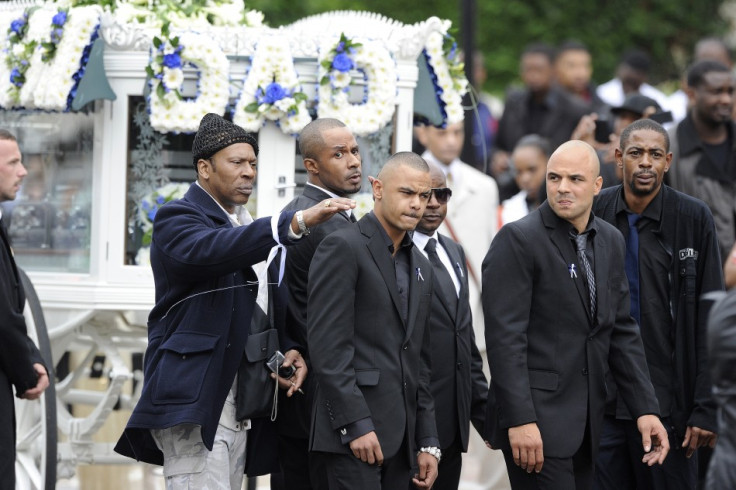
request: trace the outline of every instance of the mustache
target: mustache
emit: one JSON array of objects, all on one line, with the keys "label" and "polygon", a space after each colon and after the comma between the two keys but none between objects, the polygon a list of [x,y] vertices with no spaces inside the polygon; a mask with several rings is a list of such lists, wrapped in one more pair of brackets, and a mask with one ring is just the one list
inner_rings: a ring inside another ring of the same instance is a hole
[{"label": "mustache", "polygon": [[655,178],[656,180],[657,176],[658,175],[654,172],[649,170],[642,170],[634,173],[634,177],[645,176],[650,176]]}]

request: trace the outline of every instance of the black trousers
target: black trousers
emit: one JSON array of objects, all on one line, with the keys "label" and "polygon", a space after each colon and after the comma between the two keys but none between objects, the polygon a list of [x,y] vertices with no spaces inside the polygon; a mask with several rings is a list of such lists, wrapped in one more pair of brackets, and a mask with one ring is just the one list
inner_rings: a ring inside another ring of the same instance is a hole
[{"label": "black trousers", "polygon": [[650,467],[641,462],[644,455],[640,434],[634,420],[618,420],[613,417],[606,416],[602,428],[599,453],[597,457],[593,489],[598,490],[615,490],[633,488],[640,490],[695,490],[697,486],[698,468],[698,453],[696,452],[689,459],[685,457],[686,450],[681,447],[683,437],[676,434],[670,421],[666,418],[661,421],[667,430],[670,443],[670,450],[663,464]]},{"label": "black trousers", "polygon": [[456,438],[455,442],[445,448],[442,448],[442,456],[438,468],[438,476],[432,488],[434,490],[458,490],[462,466],[462,448],[459,440]]},{"label": "black trousers", "polygon": [[0,490],[15,490],[15,469],[16,447],[15,420],[13,389],[9,380],[3,371],[0,369],[0,477]]},{"label": "black trousers", "polygon": [[556,458],[545,456],[541,473],[530,473],[515,464],[511,450],[503,450],[505,460],[512,489],[517,490],[589,490],[592,486],[594,467],[594,463],[592,459],[589,427],[586,426],[585,435],[579,450],[570,458]]},{"label": "black trousers", "polygon": [[272,474],[271,481],[271,490],[318,490],[327,488],[326,470],[321,460],[315,458],[308,450],[308,440],[300,437],[290,437],[280,434],[278,443],[280,471],[278,476]]},{"label": "black trousers", "polygon": [[411,480],[413,475],[407,452],[406,440],[397,453],[390,458],[385,458],[382,466],[366,464],[352,454],[340,454],[320,452],[312,453],[317,463],[323,465],[326,471],[328,485],[325,490],[407,490],[413,487]]}]

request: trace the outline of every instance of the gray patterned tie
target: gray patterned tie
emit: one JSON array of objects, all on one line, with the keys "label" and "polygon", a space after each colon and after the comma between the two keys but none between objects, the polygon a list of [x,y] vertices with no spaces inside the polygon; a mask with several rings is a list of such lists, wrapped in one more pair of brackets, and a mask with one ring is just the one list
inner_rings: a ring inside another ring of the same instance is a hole
[{"label": "gray patterned tie", "polygon": [[594,319],[596,315],[596,289],[594,273],[586,255],[587,237],[587,233],[585,234],[581,234],[575,235],[575,241],[578,255],[580,262],[585,270],[588,287],[590,303],[590,309],[591,315]]}]

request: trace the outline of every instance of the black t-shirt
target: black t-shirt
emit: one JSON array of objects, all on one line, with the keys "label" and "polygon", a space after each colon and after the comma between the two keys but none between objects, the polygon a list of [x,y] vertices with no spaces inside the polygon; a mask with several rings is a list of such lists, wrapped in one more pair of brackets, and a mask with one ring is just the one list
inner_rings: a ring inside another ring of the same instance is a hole
[{"label": "black t-shirt", "polygon": [[726,175],[729,175],[728,168],[730,161],[732,144],[730,137],[723,142],[715,145],[706,143],[702,143],[704,152],[714,165],[722,172]]}]

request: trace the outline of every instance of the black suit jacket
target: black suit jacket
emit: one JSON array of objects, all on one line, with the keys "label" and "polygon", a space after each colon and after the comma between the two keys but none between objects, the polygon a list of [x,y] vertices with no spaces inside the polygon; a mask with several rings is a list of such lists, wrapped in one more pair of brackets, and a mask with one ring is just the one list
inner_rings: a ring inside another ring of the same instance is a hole
[{"label": "black suit jacket", "polygon": [[455,294],[454,284],[450,284],[443,287],[438,284],[438,275],[434,278],[432,302],[430,316],[430,324],[432,351],[432,364],[431,387],[434,400],[440,445],[442,449],[449,447],[458,435],[463,451],[467,450],[469,434],[469,425],[471,421],[480,434],[483,435],[488,383],[482,369],[482,359],[476,344],[469,301],[468,276],[465,254],[461,246],[447,237],[437,234],[440,243],[447,253],[455,267],[453,271],[461,283],[458,302],[451,302],[446,294]]},{"label": "black suit jacket", "polygon": [[437,443],[434,409],[430,388],[430,354],[429,315],[433,278],[431,266],[425,257],[413,247],[410,251],[410,282],[408,300],[408,319],[406,324],[400,314],[400,300],[393,261],[377,218],[371,213],[362,218],[356,226],[344,228],[326,237],[317,249],[310,268],[308,290],[308,347],[312,364],[312,373],[317,383],[310,443],[310,450],[335,453],[350,454],[349,445],[342,443],[340,433],[342,429],[364,419],[372,422],[385,458],[393,458],[406,438],[410,461],[415,461],[414,452],[420,444]]},{"label": "black suit jacket", "polygon": [[[304,237],[287,251],[285,277],[289,295],[286,317],[286,325],[290,336],[303,346],[307,346],[307,288],[309,268],[316,249],[326,236],[339,229],[353,224],[345,212],[340,212],[325,222],[310,229],[310,234]],[[303,385],[304,396],[298,395],[286,397],[284,392],[280,390],[278,424],[279,432],[290,437],[307,439],[309,435],[311,405],[313,401],[312,375],[309,375]],[[312,185],[305,185],[302,195],[295,197],[282,211],[294,211],[307,209],[330,197],[327,193]],[[305,349],[304,358],[310,366],[308,353]]]},{"label": "black suit jacket", "polygon": [[[483,302],[486,326],[485,330],[491,376],[486,423],[488,440],[497,448],[510,448],[506,429],[535,421],[541,432],[546,456],[565,458],[573,455],[581,446],[587,423],[590,427],[592,455],[596,455],[607,392],[605,374],[609,366],[619,387],[619,392],[635,418],[645,414],[658,414],[658,405],[649,376],[638,326],[629,314],[630,305],[628,287],[624,268],[625,244],[620,232],[604,221],[594,217],[594,266],[598,303],[596,319],[590,316],[584,273],[569,235],[571,224],[554,214],[546,201],[538,209],[522,219],[504,226],[494,239],[483,265]],[[576,278],[570,271],[570,264],[576,264]]]},{"label": "black suit jacket", "polygon": [[[43,363],[40,353],[35,345],[28,336],[23,312],[25,305],[25,295],[18,271],[12,253],[8,236],[4,227],[4,218],[0,222],[0,339],[0,370],[8,381],[7,385],[15,386],[17,396],[22,395],[27,390],[36,386],[38,377],[33,367],[34,363]],[[4,408],[1,413],[10,417],[13,409],[11,405],[9,413]]]}]

